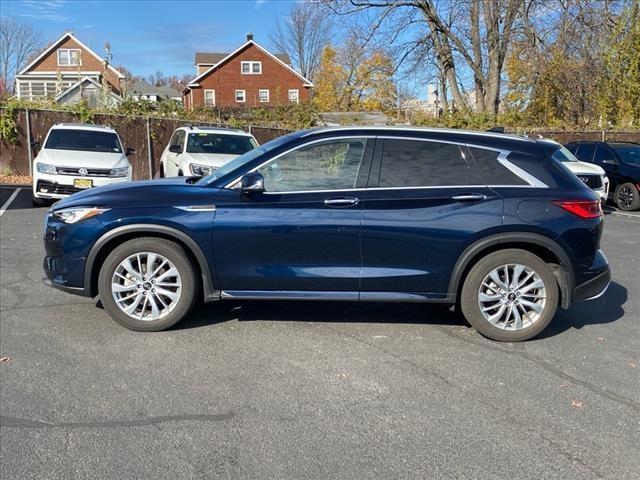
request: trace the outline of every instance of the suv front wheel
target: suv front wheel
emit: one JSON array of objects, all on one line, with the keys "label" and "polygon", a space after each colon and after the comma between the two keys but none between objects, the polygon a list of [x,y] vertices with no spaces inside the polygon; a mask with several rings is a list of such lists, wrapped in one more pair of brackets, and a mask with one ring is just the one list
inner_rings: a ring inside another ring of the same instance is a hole
[{"label": "suv front wheel", "polygon": [[104,308],[114,319],[127,328],[138,331],[159,331],[169,328],[182,319],[191,309],[195,303],[199,291],[195,267],[182,247],[174,242],[161,238],[146,237],[129,240],[114,249],[105,260],[100,270],[98,284],[99,295]]},{"label": "suv front wheel", "polygon": [[557,282],[550,266],[537,256],[527,251],[516,249],[506,249],[486,255],[474,265],[464,281],[461,297],[461,308],[465,317],[478,332],[491,339],[501,341],[522,341],[533,337],[542,331],[549,324],[557,309],[559,295]]}]

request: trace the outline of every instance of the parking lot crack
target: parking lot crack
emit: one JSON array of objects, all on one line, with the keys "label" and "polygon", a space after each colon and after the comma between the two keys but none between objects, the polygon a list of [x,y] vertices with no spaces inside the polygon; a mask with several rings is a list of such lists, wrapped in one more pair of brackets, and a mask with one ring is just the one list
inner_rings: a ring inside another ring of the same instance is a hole
[{"label": "parking lot crack", "polygon": [[524,350],[517,350],[488,343],[488,341],[481,341],[458,334],[450,329],[445,330],[450,336],[474,345],[495,351],[519,356],[534,363],[553,375],[583,387],[595,394],[608,399],[614,402],[628,407],[640,414],[640,403],[632,399],[610,391],[585,380],[580,379],[558,368],[541,358],[531,353]]},{"label": "parking lot crack", "polygon": [[15,417],[4,416],[0,416],[0,427],[5,428],[32,429],[45,429],[60,428],[67,429],[90,428],[113,428],[128,427],[157,426],[160,424],[178,422],[219,422],[231,419],[236,415],[233,411],[220,414],[191,414],[168,416],[161,416],[138,419],[128,420],[91,421],[83,422],[49,422],[38,420],[32,420]]}]

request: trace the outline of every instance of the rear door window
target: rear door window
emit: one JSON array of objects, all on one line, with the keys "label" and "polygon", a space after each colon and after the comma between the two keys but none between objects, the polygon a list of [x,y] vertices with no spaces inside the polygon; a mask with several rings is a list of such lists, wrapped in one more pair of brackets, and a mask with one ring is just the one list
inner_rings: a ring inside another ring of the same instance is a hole
[{"label": "rear door window", "polygon": [[382,160],[379,183],[379,188],[455,186],[468,185],[470,177],[470,169],[462,155],[459,145],[430,141],[395,139],[384,139]]},{"label": "rear door window", "polygon": [[603,164],[605,160],[615,160],[614,154],[608,147],[598,146],[595,153],[594,159],[594,163],[601,165]]},{"label": "rear door window", "polygon": [[593,158],[595,150],[595,146],[590,144],[582,144],[578,146],[578,147],[574,155],[581,161],[590,162],[588,163],[593,163]]}]

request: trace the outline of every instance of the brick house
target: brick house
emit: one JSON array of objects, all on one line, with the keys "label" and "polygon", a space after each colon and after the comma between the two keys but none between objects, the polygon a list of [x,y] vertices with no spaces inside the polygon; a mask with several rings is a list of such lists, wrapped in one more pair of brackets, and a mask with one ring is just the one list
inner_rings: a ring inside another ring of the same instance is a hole
[{"label": "brick house", "polygon": [[16,97],[27,99],[52,98],[57,100],[64,99],[88,100],[90,104],[100,92],[104,80],[111,91],[109,97],[112,99],[121,96],[124,85],[124,75],[111,66],[107,61],[98,55],[74,36],[71,32],[67,32],[47,48],[16,75]]},{"label": "brick house", "polygon": [[248,106],[279,105],[309,101],[313,84],[293,69],[289,63],[288,56],[281,54],[274,55],[255,42],[252,34],[248,34],[246,42],[233,52],[229,54],[196,53],[196,66],[197,76],[182,90],[184,106],[188,109],[201,106]]}]

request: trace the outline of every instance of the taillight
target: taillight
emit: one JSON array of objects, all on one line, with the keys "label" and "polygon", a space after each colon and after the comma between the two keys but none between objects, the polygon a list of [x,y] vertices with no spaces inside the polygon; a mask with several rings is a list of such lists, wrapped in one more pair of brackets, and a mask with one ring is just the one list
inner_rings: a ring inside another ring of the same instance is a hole
[{"label": "taillight", "polygon": [[592,219],[601,217],[603,213],[601,206],[601,202],[599,200],[589,201],[577,200],[573,201],[569,200],[570,201],[554,201],[552,203],[577,216],[584,219]]}]

